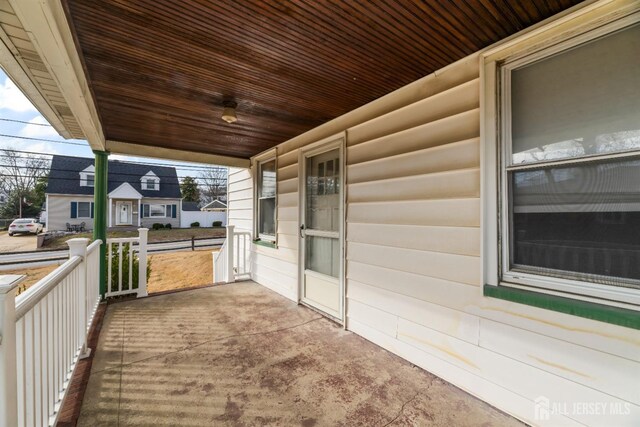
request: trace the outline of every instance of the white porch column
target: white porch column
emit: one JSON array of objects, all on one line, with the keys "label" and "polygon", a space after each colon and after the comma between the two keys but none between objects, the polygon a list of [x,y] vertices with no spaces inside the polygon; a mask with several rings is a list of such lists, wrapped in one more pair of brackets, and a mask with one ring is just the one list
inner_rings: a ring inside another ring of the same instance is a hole
[{"label": "white porch column", "polygon": [[82,257],[82,262],[78,266],[79,279],[81,283],[79,290],[79,299],[84,309],[78,310],[79,321],[77,333],[82,345],[79,357],[81,359],[88,357],[91,351],[87,345],[87,327],[89,315],[87,312],[88,303],[87,288],[88,279],[87,274],[87,247],[89,243],[89,238],[74,238],[66,242],[69,247],[69,257],[78,256]]},{"label": "white porch column", "polygon": [[227,225],[226,228],[227,232],[226,237],[226,242],[227,244],[226,249],[226,267],[226,282],[231,283],[235,281],[234,266],[234,225]]},{"label": "white porch column", "polygon": [[142,207],[141,199],[138,199],[138,227],[141,227]]},{"label": "white porch column", "polygon": [[27,277],[24,275],[6,275],[0,277],[0,425],[5,426],[15,426],[18,424],[17,410],[17,384],[16,341],[15,293],[16,287]]},{"label": "white porch column", "polygon": [[112,227],[112,207],[113,203],[111,198],[108,198],[107,200],[109,205],[108,212],[109,216],[108,221],[108,227]]},{"label": "white porch column", "polygon": [[147,228],[138,228],[139,236],[138,258],[139,262],[139,271],[137,295],[138,298],[148,296],[147,287],[147,279],[146,275],[147,269],[147,252],[148,230]]}]

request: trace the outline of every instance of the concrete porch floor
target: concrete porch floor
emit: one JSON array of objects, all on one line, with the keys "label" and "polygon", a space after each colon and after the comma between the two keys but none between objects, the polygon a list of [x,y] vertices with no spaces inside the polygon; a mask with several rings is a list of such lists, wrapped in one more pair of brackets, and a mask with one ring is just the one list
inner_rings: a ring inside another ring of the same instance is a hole
[{"label": "concrete porch floor", "polygon": [[327,320],[311,310],[297,305],[255,283],[244,282],[118,303],[108,306],[82,407],[78,426],[110,425],[198,426],[225,425],[348,426],[427,425],[458,426],[521,425],[518,421],[423,370]]}]

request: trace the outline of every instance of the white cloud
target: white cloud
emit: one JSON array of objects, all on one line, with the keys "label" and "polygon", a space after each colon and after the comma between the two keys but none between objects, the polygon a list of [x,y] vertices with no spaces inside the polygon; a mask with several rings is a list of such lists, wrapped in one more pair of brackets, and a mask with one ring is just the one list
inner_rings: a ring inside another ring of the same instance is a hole
[{"label": "white cloud", "polygon": [[0,86],[0,109],[6,109],[18,112],[36,111],[36,110],[29,100],[25,97],[15,84],[7,77],[4,82],[4,84]]},{"label": "white cloud", "polygon": [[[40,114],[29,121],[30,124],[25,124],[19,132],[20,137],[21,136],[33,138],[43,138],[47,139],[56,138],[60,138],[57,132],[53,127],[49,126],[48,122]],[[47,126],[40,126],[45,125]]]}]

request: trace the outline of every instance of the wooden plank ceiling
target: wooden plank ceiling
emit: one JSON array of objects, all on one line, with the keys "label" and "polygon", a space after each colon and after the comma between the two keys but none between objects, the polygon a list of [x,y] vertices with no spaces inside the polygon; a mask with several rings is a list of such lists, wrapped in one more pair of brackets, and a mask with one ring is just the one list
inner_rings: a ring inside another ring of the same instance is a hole
[{"label": "wooden plank ceiling", "polygon": [[[186,1],[164,0],[64,0],[68,17],[83,59],[107,140],[124,142],[247,158],[384,95],[575,4],[578,0],[429,0],[377,0],[373,2],[362,0],[194,0]],[[236,99],[238,122],[229,125],[220,119],[224,97]]]}]

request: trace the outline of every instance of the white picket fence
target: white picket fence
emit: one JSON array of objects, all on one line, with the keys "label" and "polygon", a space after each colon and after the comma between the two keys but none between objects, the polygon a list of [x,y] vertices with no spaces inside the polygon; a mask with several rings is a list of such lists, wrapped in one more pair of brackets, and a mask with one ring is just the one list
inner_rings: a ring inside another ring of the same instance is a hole
[{"label": "white picket fence", "polygon": [[[139,237],[129,238],[107,238],[107,252],[108,256],[107,265],[107,288],[106,297],[110,297],[128,294],[136,293],[138,298],[147,296],[147,279],[146,275],[147,265],[147,251],[148,229],[144,228],[139,228]],[[134,260],[137,256],[138,262],[138,287],[134,288],[133,278],[134,264]],[[113,257],[114,259],[114,245],[116,245],[117,267],[114,272]],[[127,275],[123,278],[124,263],[125,253],[127,260]],[[113,280],[117,275],[116,285],[114,285]]]},{"label": "white picket fence", "polygon": [[61,405],[66,394],[78,360],[88,355],[87,336],[100,300],[99,289],[99,276],[100,240],[88,245],[89,238],[69,239],[69,260],[21,294],[15,298],[15,289],[25,276],[0,276],[0,426],[55,426]]},{"label": "white picket fence", "polygon": [[227,233],[225,241],[219,252],[213,252],[213,279],[214,283],[224,282],[231,283],[240,280],[249,280],[251,277],[251,243],[252,245],[251,233],[247,231],[235,231],[233,225],[227,225]]}]

